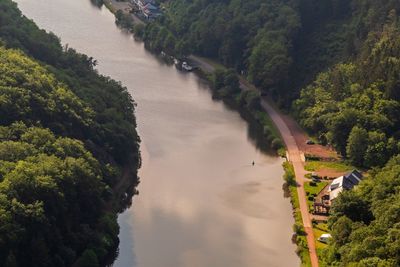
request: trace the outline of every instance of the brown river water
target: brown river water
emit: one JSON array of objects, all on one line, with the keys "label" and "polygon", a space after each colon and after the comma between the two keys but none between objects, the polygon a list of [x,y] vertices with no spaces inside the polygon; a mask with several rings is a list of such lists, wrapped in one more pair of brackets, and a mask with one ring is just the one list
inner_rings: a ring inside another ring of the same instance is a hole
[{"label": "brown river water", "polygon": [[138,187],[140,194],[134,197],[132,206],[118,217],[121,229],[119,255],[113,266],[120,267],[273,267],[299,266],[300,262],[291,241],[293,220],[289,199],[284,198],[281,159],[273,155],[268,155],[260,150],[250,136],[249,126],[238,113],[227,108],[223,103],[212,100],[209,87],[192,73],[183,73],[163,63],[144,49],[143,43],[134,41],[131,35],[123,32],[115,26],[113,16],[107,9],[93,6],[89,0],[16,0],[23,14],[35,21],[40,27],[53,32],[60,37],[63,43],[97,59],[99,72],[122,82],[128,89],[138,104],[137,111],[138,130],[142,140],[141,147],[143,165],[139,172],[141,182]]}]

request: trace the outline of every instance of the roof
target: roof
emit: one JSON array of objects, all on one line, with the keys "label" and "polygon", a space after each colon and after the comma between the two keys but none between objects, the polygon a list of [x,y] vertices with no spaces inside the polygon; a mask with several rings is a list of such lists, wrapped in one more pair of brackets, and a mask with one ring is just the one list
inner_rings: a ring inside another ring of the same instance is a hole
[{"label": "roof", "polygon": [[353,188],[355,186],[361,181],[363,177],[361,173],[357,170],[353,170],[353,171],[348,173],[333,180],[328,190],[330,193],[330,200],[332,200],[336,198],[339,194],[341,192],[344,190],[349,190]]},{"label": "roof", "polygon": [[343,180],[344,176],[341,176],[333,180],[330,186],[329,187],[329,191],[332,191],[340,187],[342,187],[343,183]]},{"label": "roof", "polygon": [[157,10],[158,8],[150,3],[148,3],[143,7],[146,9],[153,10]]},{"label": "roof", "polygon": [[329,198],[331,201],[338,197],[339,193],[341,193],[343,191],[343,187],[339,187],[329,192]]},{"label": "roof", "polygon": [[346,189],[351,189],[355,186],[361,181],[363,177],[362,176],[357,170],[353,170],[353,171],[345,175],[344,174],[343,181],[343,187]]},{"label": "roof", "polygon": [[142,3],[142,5],[145,5],[149,3],[154,3],[154,0],[140,0],[138,1]]}]

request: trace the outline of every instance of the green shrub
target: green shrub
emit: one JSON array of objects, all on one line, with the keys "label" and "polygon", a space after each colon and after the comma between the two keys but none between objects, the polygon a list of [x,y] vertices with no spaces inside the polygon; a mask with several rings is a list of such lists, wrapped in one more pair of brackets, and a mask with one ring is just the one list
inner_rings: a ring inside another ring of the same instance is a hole
[{"label": "green shrub", "polygon": [[272,148],[277,150],[278,149],[283,147],[283,143],[282,142],[279,138],[274,138],[271,143],[271,146]]}]

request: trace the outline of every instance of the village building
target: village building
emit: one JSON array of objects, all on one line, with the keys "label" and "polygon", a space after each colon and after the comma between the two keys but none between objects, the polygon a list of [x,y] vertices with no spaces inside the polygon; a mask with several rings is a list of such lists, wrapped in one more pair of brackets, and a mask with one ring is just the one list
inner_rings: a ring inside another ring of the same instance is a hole
[{"label": "village building", "polygon": [[140,11],[144,18],[149,19],[153,19],[161,15],[162,14],[158,6],[156,6],[156,4],[154,0],[133,0],[133,3],[137,6],[139,11]]},{"label": "village building", "polygon": [[349,190],[353,189],[357,185],[358,185],[363,178],[362,174],[358,170],[354,170],[348,173],[333,180],[331,184],[325,187],[318,195],[315,199],[314,204],[314,214],[325,215],[329,214],[329,211],[333,201],[337,198],[339,194],[345,190]]},{"label": "village building", "polygon": [[330,184],[328,192],[329,192],[329,200],[332,201],[337,198],[338,195],[344,190],[349,190],[353,188],[355,186],[359,184],[359,183],[362,179],[362,174],[357,171],[358,170],[353,170],[353,171],[345,175],[341,176],[337,178]]}]

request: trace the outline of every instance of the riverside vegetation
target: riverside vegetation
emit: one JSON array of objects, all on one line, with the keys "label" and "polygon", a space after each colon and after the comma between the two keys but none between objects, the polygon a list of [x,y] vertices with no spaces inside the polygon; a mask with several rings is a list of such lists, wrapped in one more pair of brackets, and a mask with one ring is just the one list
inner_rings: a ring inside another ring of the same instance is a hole
[{"label": "riverside vegetation", "polygon": [[[253,126],[255,127],[258,134],[256,138],[259,146],[270,152],[271,148],[283,156],[285,154],[284,145],[278,130],[268,116],[262,109],[260,104],[261,98],[260,94],[256,91],[246,91],[242,92],[240,88],[239,77],[235,69],[227,67],[221,64],[215,64],[216,71],[212,73],[204,73],[201,69],[197,70],[198,74],[209,82],[213,92],[213,98],[221,99],[233,108],[239,111],[244,118]],[[120,27],[128,30],[133,33],[135,37],[143,40],[148,50],[158,53],[163,52],[167,55],[173,55],[183,60],[192,50],[188,47],[189,43],[185,41],[177,41],[177,37],[168,32],[167,28],[160,26],[159,22],[143,24],[135,24],[130,14],[126,13],[121,10],[117,10],[107,2],[102,0],[90,0],[94,5],[99,6],[106,5],[109,10],[114,13],[116,24]],[[160,2],[159,4],[165,5],[165,3]],[[216,63],[213,60],[212,64]]]},{"label": "riverside vegetation", "polygon": [[[330,144],[351,164],[359,168],[372,169],[368,177],[355,189],[341,195],[334,204],[329,225],[333,239],[321,258],[321,265],[332,266],[400,266],[399,208],[400,200],[399,184],[400,92],[400,2],[396,0],[294,0],[246,1],[236,0],[216,1],[196,0],[192,1],[176,0],[160,1],[166,10],[163,17],[146,25],[135,25],[132,30],[144,40],[151,49],[183,57],[192,53],[213,59],[242,74],[265,94],[273,98],[280,106],[293,114],[304,128],[323,144]],[[240,94],[232,76],[232,70],[221,75],[216,73],[213,80],[216,88],[224,88],[219,92],[234,98]],[[257,102],[249,101],[249,106]]]},{"label": "riverside vegetation", "polygon": [[110,78],[101,76],[94,69],[96,61],[67,47],[62,47],[59,40],[55,35],[39,29],[34,23],[23,16],[14,3],[9,0],[0,0],[0,189],[0,265],[5,267],[26,266],[103,266],[118,246],[118,235],[117,212],[125,207],[125,193],[131,194],[137,181],[137,171],[140,161],[133,100],[125,88]]},{"label": "riverside vegetation", "polygon": [[267,144],[266,149],[273,149],[283,156],[285,154],[284,145],[280,137],[279,131],[277,130],[275,126],[261,106],[261,100],[260,93],[254,90],[241,90],[238,76],[234,69],[227,69],[223,67],[219,67],[211,74],[206,74],[204,75],[208,80],[210,82],[214,97],[221,99],[228,103],[232,103],[240,112],[245,113],[248,120],[259,128],[259,132],[261,132],[260,139],[261,141],[259,145],[262,147]]}]

